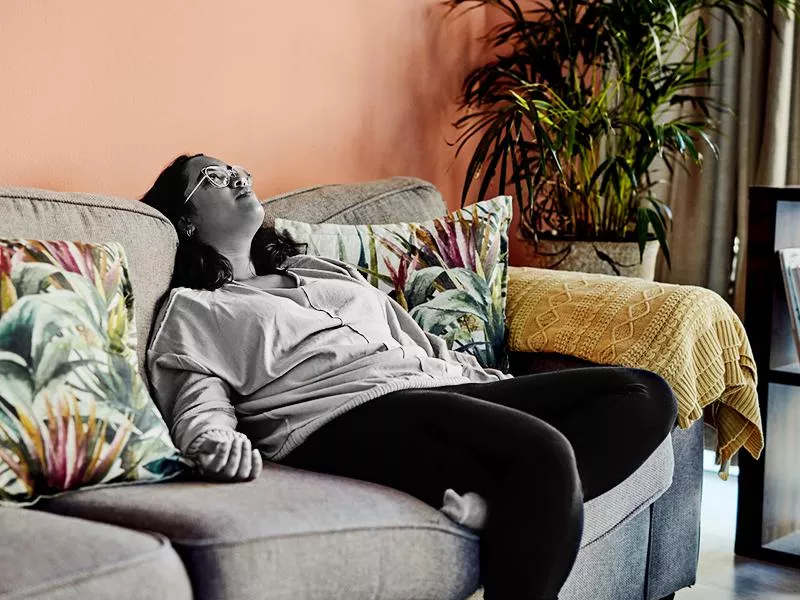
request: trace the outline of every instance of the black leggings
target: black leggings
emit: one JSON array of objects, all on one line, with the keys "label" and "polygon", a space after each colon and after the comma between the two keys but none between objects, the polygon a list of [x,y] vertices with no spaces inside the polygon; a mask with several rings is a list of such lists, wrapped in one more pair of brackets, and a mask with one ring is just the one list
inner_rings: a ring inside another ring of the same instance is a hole
[{"label": "black leggings", "polygon": [[676,419],[676,404],[670,388],[662,378],[648,371],[608,367],[593,367],[521,376],[501,381],[398,391],[362,404],[321,427],[281,462],[290,466],[369,481],[399,489],[439,509],[445,488],[452,487],[457,493],[476,492],[486,499],[489,513],[481,538],[480,566],[485,600],[534,600],[555,598],[570,571],[578,551],[583,527],[583,502],[608,491],[635,471],[671,431]]}]

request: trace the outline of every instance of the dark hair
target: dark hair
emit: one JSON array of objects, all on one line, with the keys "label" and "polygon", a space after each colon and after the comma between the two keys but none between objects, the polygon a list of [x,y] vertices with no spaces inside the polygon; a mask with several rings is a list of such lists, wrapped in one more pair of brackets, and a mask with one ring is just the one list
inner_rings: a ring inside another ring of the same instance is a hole
[{"label": "dark hair", "polygon": [[[178,157],[161,172],[152,186],[139,200],[156,209],[169,219],[177,231],[179,241],[171,287],[188,287],[198,289],[214,290],[233,280],[233,268],[229,260],[221,254],[212,246],[199,241],[196,236],[187,236],[178,222],[181,218],[190,214],[190,205],[183,201],[188,182],[186,167],[188,161],[204,154],[184,155]],[[276,273],[287,258],[301,253],[299,248],[307,244],[297,244],[288,234],[276,232],[274,228],[262,227],[254,235],[249,252],[257,275]]]}]

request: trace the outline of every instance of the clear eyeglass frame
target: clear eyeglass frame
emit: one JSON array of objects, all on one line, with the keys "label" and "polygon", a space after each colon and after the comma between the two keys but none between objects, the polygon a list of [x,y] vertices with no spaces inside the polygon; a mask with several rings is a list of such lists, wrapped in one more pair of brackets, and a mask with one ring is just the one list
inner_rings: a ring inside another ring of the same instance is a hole
[{"label": "clear eyeglass frame", "polygon": [[231,181],[244,180],[244,185],[248,186],[252,184],[252,176],[247,170],[240,166],[236,165],[229,168],[216,165],[210,165],[201,169],[202,176],[197,184],[186,198],[184,204],[188,202],[200,186],[207,180],[212,185],[217,188],[224,188],[229,186]]}]

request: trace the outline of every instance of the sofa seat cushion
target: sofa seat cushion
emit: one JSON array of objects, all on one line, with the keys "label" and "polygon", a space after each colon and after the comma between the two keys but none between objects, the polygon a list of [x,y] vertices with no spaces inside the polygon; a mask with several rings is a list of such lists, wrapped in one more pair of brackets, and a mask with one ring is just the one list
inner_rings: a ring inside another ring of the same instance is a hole
[{"label": "sofa seat cushion", "polygon": [[618,485],[607,492],[585,503],[585,521],[581,547],[587,546],[628,521],[655,502],[672,484],[674,465],[674,460],[672,439],[671,435],[664,440],[644,463],[630,476]]},{"label": "sofa seat cushion", "polygon": [[192,599],[190,581],[178,556],[164,537],[136,532],[103,524],[24,509],[0,508],[0,530],[4,539],[0,549],[0,600],[88,600],[112,597],[116,600],[138,599],[142,598],[171,600]]},{"label": "sofa seat cushion", "polygon": [[261,476],[252,482],[220,484],[195,481],[173,481],[151,485],[79,491],[37,505],[38,509],[160,532],[169,537],[184,560],[198,599],[327,600],[334,598],[445,600],[466,598],[478,585],[478,538],[426,504],[400,491],[366,482],[305,471],[269,462]]}]

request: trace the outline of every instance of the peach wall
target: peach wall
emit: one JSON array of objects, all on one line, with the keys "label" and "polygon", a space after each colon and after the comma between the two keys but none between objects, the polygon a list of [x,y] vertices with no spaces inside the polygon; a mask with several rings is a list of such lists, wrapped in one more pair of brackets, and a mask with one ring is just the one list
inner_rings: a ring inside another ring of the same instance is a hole
[{"label": "peach wall", "polygon": [[310,184],[353,181],[403,174],[430,179],[442,189],[451,209],[458,206],[465,161],[453,162],[453,151],[445,141],[456,139],[450,124],[455,115],[454,99],[466,68],[480,57],[484,16],[481,11],[443,22],[444,11],[437,0],[310,0],[298,3],[257,0],[145,0],[134,2],[28,0],[4,3],[0,23],[0,185],[20,185],[138,197],[149,187],[161,167],[181,152],[204,152],[248,167],[254,175],[256,192],[262,197]]}]

